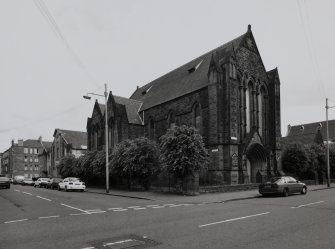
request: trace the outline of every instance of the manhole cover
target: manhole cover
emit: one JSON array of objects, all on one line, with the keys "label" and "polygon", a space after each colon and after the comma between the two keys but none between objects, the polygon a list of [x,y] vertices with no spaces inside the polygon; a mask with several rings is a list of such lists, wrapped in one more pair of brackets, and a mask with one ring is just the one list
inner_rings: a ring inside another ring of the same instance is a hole
[{"label": "manhole cover", "polygon": [[128,249],[126,248],[136,249],[147,248],[155,246],[159,244],[159,243],[146,237],[135,235],[124,235],[126,236],[122,236],[110,238],[89,242],[87,243],[93,246],[97,249]]}]

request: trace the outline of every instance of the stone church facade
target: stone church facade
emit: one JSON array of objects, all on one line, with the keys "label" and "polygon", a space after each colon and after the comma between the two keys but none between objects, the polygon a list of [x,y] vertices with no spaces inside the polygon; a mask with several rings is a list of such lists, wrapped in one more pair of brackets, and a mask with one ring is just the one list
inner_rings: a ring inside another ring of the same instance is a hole
[{"label": "stone church facade", "polygon": [[[161,136],[166,133],[167,129],[176,125],[187,125],[196,127],[202,135],[210,156],[210,163],[207,170],[200,173],[200,182],[215,184],[224,184],[229,185],[260,182],[273,175],[281,174],[281,148],[280,143],[281,137],[280,104],[280,81],[277,69],[266,71],[249,24],[247,32],[233,40],[197,58],[145,85],[137,88],[130,98],[123,98],[109,94],[108,105],[109,143],[111,147],[124,139],[142,136],[158,141]],[[92,116],[87,123],[88,149],[101,149],[104,144],[104,124],[105,106],[96,102]]]}]

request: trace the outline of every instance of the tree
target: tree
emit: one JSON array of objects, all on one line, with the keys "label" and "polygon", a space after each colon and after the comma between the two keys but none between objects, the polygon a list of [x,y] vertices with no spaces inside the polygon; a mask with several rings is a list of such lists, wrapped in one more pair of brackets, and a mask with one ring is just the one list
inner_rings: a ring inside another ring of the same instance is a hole
[{"label": "tree", "polygon": [[209,160],[209,156],[205,148],[202,137],[195,128],[183,125],[184,126],[177,126],[173,128],[168,130],[167,133],[160,138],[161,158],[165,165],[168,172],[173,174],[179,178],[184,178],[185,176],[192,175],[205,167]]},{"label": "tree", "polygon": [[159,153],[159,149],[157,144],[153,141],[149,139],[144,137],[140,137],[133,140],[126,140],[118,144],[113,153],[112,160],[113,169],[118,175],[122,176],[126,176],[130,186],[130,180],[133,179],[137,180],[146,190],[150,188],[151,182],[152,177],[157,175],[160,171]]},{"label": "tree", "polygon": [[308,171],[309,167],[308,160],[309,160],[308,155],[305,148],[302,144],[298,143],[294,143],[296,144],[291,144],[287,146],[283,153],[282,160],[282,167],[284,171],[284,172],[300,177],[302,176],[304,172]]},{"label": "tree", "polygon": [[59,174],[64,178],[66,177],[77,176],[79,172],[77,165],[78,159],[76,159],[74,155],[69,155],[65,156],[61,159],[59,164],[58,167]]}]

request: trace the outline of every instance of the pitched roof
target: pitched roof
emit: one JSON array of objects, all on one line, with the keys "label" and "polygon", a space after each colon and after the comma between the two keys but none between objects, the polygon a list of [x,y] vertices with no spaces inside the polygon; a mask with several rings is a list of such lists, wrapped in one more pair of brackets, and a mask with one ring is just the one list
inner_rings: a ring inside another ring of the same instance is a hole
[{"label": "pitched roof", "polygon": [[207,75],[212,58],[216,61],[223,62],[229,60],[235,49],[240,46],[250,29],[250,26],[248,32],[225,44],[195,59],[172,71],[149,83],[137,89],[130,98],[142,101],[143,103],[140,110],[141,111],[148,109],[152,107],[166,102],[176,98],[187,94],[208,86],[208,79]]},{"label": "pitched roof", "polygon": [[130,123],[137,124],[142,124],[142,122],[138,113],[139,110],[142,104],[142,102],[132,99],[130,99],[114,95],[114,99],[116,103],[123,105],[125,105],[126,110],[129,124]]},{"label": "pitched roof", "polygon": [[87,147],[87,132],[68,130],[60,129],[56,129],[56,131],[60,132],[68,144],[72,144],[72,148],[75,149],[86,149]]},{"label": "pitched roof", "polygon": [[[320,121],[322,122],[318,122],[306,124],[302,124],[288,127],[288,132],[287,137],[300,135],[303,134],[307,134],[316,133],[318,129],[320,129],[322,137],[325,141],[327,139],[326,122],[327,121]],[[329,138],[331,141],[335,141],[335,120],[329,120],[328,123],[329,134]],[[321,128],[320,126],[321,123]]]},{"label": "pitched roof", "polygon": [[320,140],[318,136],[317,137],[317,133],[308,133],[304,134],[296,135],[285,137],[282,138],[282,143],[287,144],[299,142],[303,144],[308,144],[315,143],[322,144],[322,136]]},{"label": "pitched roof", "polygon": [[38,148],[42,148],[42,145],[39,140],[28,139],[28,140],[23,141],[23,146],[25,147]]},{"label": "pitched roof", "polygon": [[53,142],[50,142],[42,141],[42,143],[46,151],[51,151],[52,143]]},{"label": "pitched roof", "polygon": [[105,104],[102,104],[98,103],[99,107],[101,111],[102,115],[104,115],[105,111],[106,107],[105,109]]}]

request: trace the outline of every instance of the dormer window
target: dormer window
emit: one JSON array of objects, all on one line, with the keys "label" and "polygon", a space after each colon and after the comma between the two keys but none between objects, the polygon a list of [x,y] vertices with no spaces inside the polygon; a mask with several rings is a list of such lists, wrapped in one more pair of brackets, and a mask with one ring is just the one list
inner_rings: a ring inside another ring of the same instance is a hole
[{"label": "dormer window", "polygon": [[196,66],[192,67],[189,69],[188,70],[189,73],[191,73],[197,70],[202,63],[203,61],[202,59]]}]

